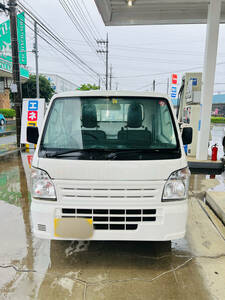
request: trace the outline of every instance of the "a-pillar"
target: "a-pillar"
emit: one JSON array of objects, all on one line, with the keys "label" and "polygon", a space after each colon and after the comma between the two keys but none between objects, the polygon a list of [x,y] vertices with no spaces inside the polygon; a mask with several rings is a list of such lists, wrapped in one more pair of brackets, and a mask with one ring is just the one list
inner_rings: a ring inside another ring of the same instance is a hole
[{"label": "a-pillar", "polygon": [[210,124],[212,104],[212,100],[213,96],[215,75],[216,63],[218,44],[219,26],[220,22],[221,6],[221,0],[211,0],[209,5],[208,14],[207,30],[205,50],[204,64],[202,88],[201,101],[201,111],[200,115],[199,128],[197,148],[197,153],[196,158],[199,160],[206,160],[208,156],[208,142],[209,138]]}]

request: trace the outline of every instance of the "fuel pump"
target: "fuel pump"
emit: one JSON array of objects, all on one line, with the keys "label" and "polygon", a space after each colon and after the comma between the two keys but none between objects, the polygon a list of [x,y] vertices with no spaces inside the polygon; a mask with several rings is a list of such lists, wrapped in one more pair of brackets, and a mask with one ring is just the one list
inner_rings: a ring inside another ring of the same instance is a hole
[{"label": "fuel pump", "polygon": [[186,73],[182,79],[182,84],[179,93],[179,103],[177,112],[178,122],[186,124],[193,128],[193,135],[192,144],[188,145],[187,150],[187,155],[196,156],[197,143],[198,135],[198,131],[200,115],[200,105],[201,93],[202,77],[202,73]]}]

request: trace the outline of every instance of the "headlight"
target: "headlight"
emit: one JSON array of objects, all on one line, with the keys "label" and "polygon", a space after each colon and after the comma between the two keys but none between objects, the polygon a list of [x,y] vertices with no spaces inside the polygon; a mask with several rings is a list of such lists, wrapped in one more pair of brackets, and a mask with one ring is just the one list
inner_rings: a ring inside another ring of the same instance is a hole
[{"label": "headlight", "polygon": [[31,173],[31,189],[32,197],[45,200],[56,201],[56,195],[54,185],[52,181],[46,172],[42,170],[32,168]]},{"label": "headlight", "polygon": [[170,176],[165,185],[163,193],[162,200],[163,202],[170,201],[182,200],[186,199],[189,185],[189,182],[190,172],[188,167],[187,167],[180,170],[173,172]]}]

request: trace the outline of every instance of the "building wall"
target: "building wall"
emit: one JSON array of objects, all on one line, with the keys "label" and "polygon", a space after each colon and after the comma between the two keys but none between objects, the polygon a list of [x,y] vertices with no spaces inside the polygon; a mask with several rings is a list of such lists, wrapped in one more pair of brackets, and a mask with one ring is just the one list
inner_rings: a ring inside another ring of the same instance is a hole
[{"label": "building wall", "polygon": [[51,74],[43,73],[43,74],[50,82],[52,87],[56,93],[64,92],[69,91],[73,91],[77,89],[78,87],[77,85],[64,78],[60,76],[55,74]]},{"label": "building wall", "polygon": [[11,108],[10,103],[10,99],[9,95],[10,93],[9,89],[5,89],[5,92],[4,93],[0,93],[0,108],[6,109],[10,109]]},{"label": "building wall", "polygon": [[218,116],[225,117],[225,103],[216,103],[212,104],[212,113],[210,113],[214,116]]}]

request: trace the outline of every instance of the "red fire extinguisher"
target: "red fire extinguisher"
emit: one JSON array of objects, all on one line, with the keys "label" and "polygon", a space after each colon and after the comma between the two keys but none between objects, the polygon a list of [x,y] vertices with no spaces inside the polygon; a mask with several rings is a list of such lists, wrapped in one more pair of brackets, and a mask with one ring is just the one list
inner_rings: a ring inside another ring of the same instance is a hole
[{"label": "red fire extinguisher", "polygon": [[216,144],[212,146],[212,153],[211,160],[213,161],[217,161],[217,157],[218,149],[217,144]]}]

